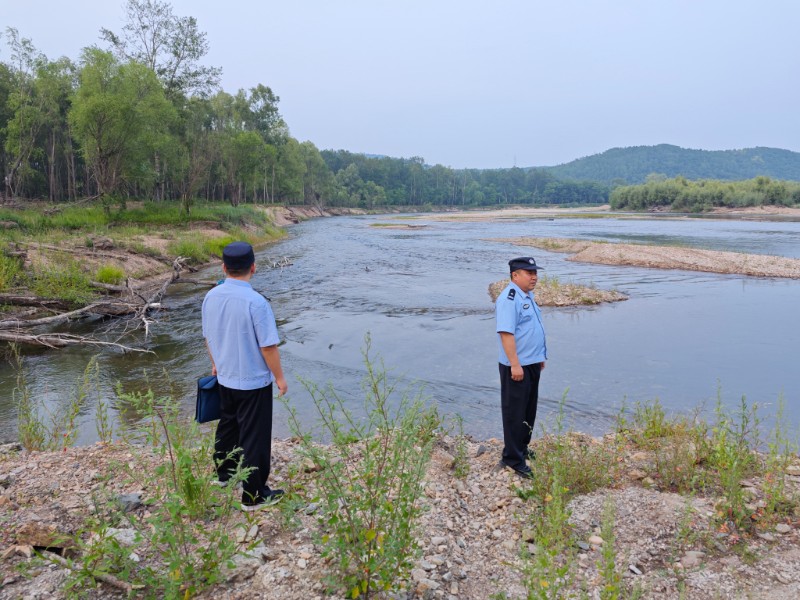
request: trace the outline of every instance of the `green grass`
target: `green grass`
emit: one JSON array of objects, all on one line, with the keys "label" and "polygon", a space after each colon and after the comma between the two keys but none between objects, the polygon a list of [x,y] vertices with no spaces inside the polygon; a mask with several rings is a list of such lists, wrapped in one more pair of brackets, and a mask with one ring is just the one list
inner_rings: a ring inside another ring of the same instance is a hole
[{"label": "green grass", "polygon": [[204,204],[195,206],[189,216],[185,215],[179,202],[168,202],[160,203],[146,202],[138,206],[105,214],[101,206],[75,206],[60,208],[56,206],[51,209],[45,206],[20,210],[0,207],[0,221],[9,221],[17,223],[19,232],[26,234],[45,233],[53,230],[74,231],[79,230],[98,231],[131,226],[154,226],[183,227],[195,222],[211,222],[231,227],[254,225],[264,229],[267,234],[272,233],[270,220],[264,212],[252,206],[233,207],[226,204]]},{"label": "green grass", "polygon": [[66,258],[57,263],[37,270],[29,279],[29,289],[38,296],[45,298],[57,298],[78,304],[89,302],[95,295],[92,289],[88,275],[82,270],[80,263],[70,258]]},{"label": "green grass", "polygon": [[20,276],[21,270],[20,261],[15,257],[10,257],[0,252],[0,292],[4,292],[12,287]]},{"label": "green grass", "polygon": [[96,271],[95,277],[97,282],[116,285],[122,282],[125,277],[125,272],[121,269],[113,265],[103,265]]}]

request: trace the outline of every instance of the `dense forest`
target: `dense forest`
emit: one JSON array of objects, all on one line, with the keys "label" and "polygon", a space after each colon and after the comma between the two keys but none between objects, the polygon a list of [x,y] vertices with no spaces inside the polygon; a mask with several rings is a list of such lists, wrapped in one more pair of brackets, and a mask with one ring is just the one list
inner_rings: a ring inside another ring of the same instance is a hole
[{"label": "dense forest", "polygon": [[691,179],[743,180],[763,176],[779,179],[800,181],[800,153],[779,149],[761,147],[737,150],[713,151],[686,149],[671,145],[660,145],[610,149],[602,153],[579,159],[559,166],[546,168],[548,172],[557,177],[583,181],[596,181],[611,185],[619,185],[644,183],[648,175],[656,173],[668,178],[682,176]]},{"label": "dense forest", "polygon": [[663,208],[675,211],[697,212],[720,206],[737,207],[771,205],[782,205],[791,206],[800,204],[800,182],[772,180],[768,177],[761,176],[745,181],[735,181],[707,180],[691,181],[683,177],[668,179],[652,176],[647,183],[635,186],[623,186],[615,188],[611,195],[611,208],[618,210],[647,210]]},{"label": "dense forest", "polygon": [[380,205],[484,205],[522,203],[580,203],[608,201],[608,187],[597,183],[561,181],[541,170],[456,170],[439,165],[429,166],[420,158],[373,158],[341,151],[320,153],[313,143],[294,140],[278,109],[279,97],[265,84],[231,93],[219,89],[220,69],[202,64],[210,46],[194,18],[174,16],[171,4],[150,0],[126,0],[126,23],[121,31],[100,30],[105,47],[85,47],[77,61],[64,57],[51,61],[15,29],[7,27],[3,36],[9,59],[0,63],[0,175],[3,181],[0,200],[32,198],[58,202],[97,197],[107,208],[126,199],[182,200],[187,210],[194,199],[247,203],[281,203],[370,207]]}]

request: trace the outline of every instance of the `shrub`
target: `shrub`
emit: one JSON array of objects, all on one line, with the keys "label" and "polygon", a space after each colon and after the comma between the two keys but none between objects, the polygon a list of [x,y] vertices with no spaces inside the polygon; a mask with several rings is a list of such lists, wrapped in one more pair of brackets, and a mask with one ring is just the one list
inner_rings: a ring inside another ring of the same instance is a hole
[{"label": "shrub", "polygon": [[120,268],[113,265],[102,265],[97,271],[95,277],[96,281],[107,284],[116,285],[122,282],[125,277],[125,272]]},{"label": "shrub", "polygon": [[170,244],[168,250],[172,255],[187,258],[192,262],[197,263],[203,263],[208,261],[210,257],[205,248],[204,242],[192,239],[183,239]]},{"label": "shrub", "polygon": [[10,257],[0,253],[0,292],[5,291],[12,287],[17,279],[21,271],[20,262],[16,257]]},{"label": "shrub", "polygon": [[204,241],[204,249],[211,255],[222,258],[223,250],[227,245],[236,240],[231,236],[226,235],[225,237],[211,238]]},{"label": "shrub", "polygon": [[423,490],[423,481],[440,421],[435,409],[427,408],[419,396],[412,399],[404,394],[393,409],[390,402],[396,387],[388,379],[384,368],[376,369],[369,355],[370,342],[367,336],[364,357],[367,372],[363,382],[366,418],[362,421],[356,420],[333,389],[321,390],[309,382],[304,382],[312,397],[325,434],[331,442],[327,448],[315,445],[310,434],[301,430],[298,416],[290,408],[290,428],[301,440],[301,454],[322,468],[317,481],[319,496],[322,551],[334,570],[328,579],[330,587],[339,589],[351,598],[369,598],[393,588],[398,580],[407,575],[418,552],[415,542],[414,532],[421,509],[418,502]]},{"label": "shrub", "polygon": [[42,268],[33,274],[30,289],[38,296],[50,298],[58,298],[79,304],[88,302],[94,295],[89,278],[76,260],[68,259]]},{"label": "shrub", "polygon": [[[107,498],[109,508],[88,523],[87,529],[77,542],[82,551],[81,564],[71,564],[71,573],[66,585],[68,591],[80,594],[105,574],[129,582],[133,590],[143,592],[144,597],[177,599],[193,597],[203,589],[223,580],[223,567],[229,566],[238,549],[235,534],[236,483],[246,478],[246,470],[239,469],[233,476],[230,485],[224,489],[213,486],[208,474],[213,445],[212,432],[202,432],[197,423],[180,418],[180,403],[169,397],[157,398],[152,391],[124,393],[118,388],[118,398],[142,419],[122,437],[130,445],[132,460],[113,467],[117,476],[126,475],[137,489],[147,490],[147,510],[141,513],[124,511],[112,497]],[[122,523],[136,531],[132,546],[123,547],[109,531],[109,523]],[[146,458],[148,446],[162,462],[153,470]],[[104,499],[98,498],[94,501],[98,504]]]},{"label": "shrub", "polygon": [[17,429],[20,442],[25,449],[41,451],[54,450],[68,447],[74,443],[78,433],[77,420],[87,401],[93,376],[96,377],[96,357],[92,358],[86,367],[82,378],[67,402],[53,410],[44,403],[33,398],[28,387],[24,369],[23,359],[17,347],[12,345],[11,350],[14,364],[17,371],[17,382],[12,394],[17,410]]}]

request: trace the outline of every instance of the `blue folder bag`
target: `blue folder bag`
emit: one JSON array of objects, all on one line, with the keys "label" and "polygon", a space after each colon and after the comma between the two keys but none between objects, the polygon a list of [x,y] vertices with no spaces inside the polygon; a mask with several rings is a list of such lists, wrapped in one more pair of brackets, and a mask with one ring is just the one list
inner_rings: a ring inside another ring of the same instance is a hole
[{"label": "blue folder bag", "polygon": [[206,376],[198,379],[198,385],[195,420],[199,423],[204,423],[220,419],[220,407],[221,401],[219,391],[219,387],[216,376]]}]

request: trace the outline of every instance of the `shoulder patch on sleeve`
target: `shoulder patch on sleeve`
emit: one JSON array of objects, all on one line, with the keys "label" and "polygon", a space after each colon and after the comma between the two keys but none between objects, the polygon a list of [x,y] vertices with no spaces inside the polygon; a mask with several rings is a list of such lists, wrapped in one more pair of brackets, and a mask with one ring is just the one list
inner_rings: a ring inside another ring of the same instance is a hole
[{"label": "shoulder patch on sleeve", "polygon": [[507,295],[507,299],[509,300],[513,300],[515,297],[516,292],[514,288],[510,289]]}]

